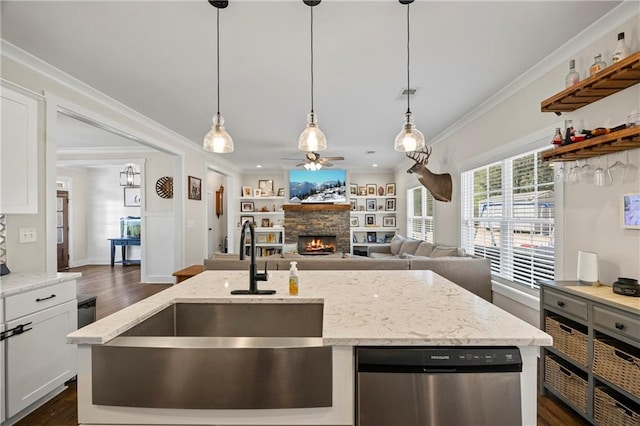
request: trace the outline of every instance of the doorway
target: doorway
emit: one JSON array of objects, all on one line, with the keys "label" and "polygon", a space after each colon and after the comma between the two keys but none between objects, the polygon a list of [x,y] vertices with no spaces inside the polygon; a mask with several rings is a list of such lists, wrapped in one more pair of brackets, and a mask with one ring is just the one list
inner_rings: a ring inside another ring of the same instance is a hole
[{"label": "doorway", "polygon": [[68,191],[63,191],[57,190],[56,215],[56,229],[57,251],[57,271],[63,271],[69,268],[69,229],[68,210],[69,196]]}]

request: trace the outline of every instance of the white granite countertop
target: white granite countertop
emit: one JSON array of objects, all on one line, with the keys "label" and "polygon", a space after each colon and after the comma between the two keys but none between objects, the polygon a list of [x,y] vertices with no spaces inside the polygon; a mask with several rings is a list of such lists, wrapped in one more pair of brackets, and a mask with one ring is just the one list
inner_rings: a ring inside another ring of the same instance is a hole
[{"label": "white granite countertop", "polygon": [[196,276],[89,325],[68,335],[68,343],[99,344],[105,343],[173,303],[185,302],[198,303],[311,303],[324,302],[323,341],[324,345],[496,345],[536,346],[551,345],[551,336],[430,271],[299,271],[300,292],[298,296],[288,295],[288,271],[271,271],[269,282],[258,282],[259,289],[276,289],[277,293],[268,297],[251,295],[231,296],[230,290],[248,288],[248,271],[205,271]]},{"label": "white granite countertop", "polygon": [[11,273],[0,278],[0,297],[5,297],[25,292],[39,288],[76,279],[83,275],[80,273]]}]

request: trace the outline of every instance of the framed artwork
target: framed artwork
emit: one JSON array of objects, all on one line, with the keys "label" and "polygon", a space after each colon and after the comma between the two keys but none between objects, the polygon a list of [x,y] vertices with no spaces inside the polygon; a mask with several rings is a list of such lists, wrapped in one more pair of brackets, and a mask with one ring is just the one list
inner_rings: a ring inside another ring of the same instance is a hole
[{"label": "framed artwork", "polygon": [[357,200],[353,199],[350,200],[351,210],[353,211],[357,210]]},{"label": "framed artwork", "polygon": [[124,207],[141,207],[141,191],[139,187],[124,187]]},{"label": "framed artwork", "polygon": [[371,195],[375,196],[377,191],[377,185],[375,184],[368,184],[366,185],[367,193],[366,195]]},{"label": "framed artwork", "polygon": [[366,199],[366,210],[369,211],[375,211],[376,209],[376,199],[368,199],[370,198]]},{"label": "framed artwork", "polygon": [[246,221],[250,221],[250,223],[254,223],[254,217],[252,216],[240,216],[240,227],[242,227],[242,226]]},{"label": "framed artwork", "polygon": [[267,235],[262,233],[260,233],[256,235],[256,242],[259,243],[267,243]]},{"label": "framed artwork", "polygon": [[361,196],[366,196],[367,194],[367,190],[365,186],[362,186],[358,187],[358,195]]},{"label": "framed artwork", "polygon": [[258,182],[258,186],[261,192],[261,196],[273,196],[274,192],[273,180],[259,180]]},{"label": "framed artwork", "polygon": [[254,210],[254,202],[250,202],[244,201],[242,202],[241,203],[241,212],[253,212]]},{"label": "framed artwork", "polygon": [[640,229],[640,193],[629,193],[622,195],[622,204],[621,208],[622,214],[622,224],[623,228],[632,229]]},{"label": "framed artwork", "polygon": [[386,198],[385,209],[387,211],[395,211],[396,209],[396,199],[394,198],[388,198],[387,200]]},{"label": "framed artwork", "polygon": [[396,195],[395,188],[395,183],[387,183],[386,186],[386,195],[389,196],[394,196]]},{"label": "framed artwork", "polygon": [[253,191],[253,196],[256,197],[261,197],[262,192],[260,188],[255,188]]},{"label": "framed artwork", "polygon": [[358,191],[358,189],[357,184],[350,184],[350,195],[357,195]]},{"label": "framed artwork", "polygon": [[367,232],[367,242],[370,243],[376,243],[377,239],[376,234],[375,232]]},{"label": "framed artwork", "polygon": [[251,197],[252,193],[252,188],[249,186],[242,186],[242,197]]},{"label": "framed artwork", "polygon": [[202,200],[201,187],[201,179],[192,176],[188,176],[188,199],[197,200]]},{"label": "framed artwork", "polygon": [[375,219],[375,215],[365,215],[365,222],[366,226],[375,226],[376,224]]},{"label": "framed artwork", "polygon": [[394,216],[384,216],[383,219],[383,226],[386,227],[395,227],[396,225],[396,217]]},{"label": "framed artwork", "polygon": [[261,227],[270,227],[270,219],[266,218],[263,218],[261,221]]},{"label": "framed artwork", "polygon": [[353,227],[359,227],[359,218],[354,216],[351,216],[350,219],[350,226]]},{"label": "framed artwork", "polygon": [[284,197],[285,194],[284,189],[285,188],[279,188],[277,194],[278,197]]}]

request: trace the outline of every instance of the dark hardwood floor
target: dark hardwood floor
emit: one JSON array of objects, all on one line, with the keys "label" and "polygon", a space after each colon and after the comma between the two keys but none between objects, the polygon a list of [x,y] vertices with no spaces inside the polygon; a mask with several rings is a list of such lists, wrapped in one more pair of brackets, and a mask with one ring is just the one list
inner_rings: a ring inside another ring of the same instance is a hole
[{"label": "dark hardwood floor", "polygon": [[[169,285],[145,284],[139,282],[140,272],[139,266],[117,266],[113,268],[109,266],[87,266],[78,268],[71,268],[69,272],[80,272],[84,275],[78,281],[78,293],[91,294],[97,295],[96,312],[97,319],[105,317],[127,306],[169,287]],[[77,426],[77,390],[75,381],[71,381],[68,388],[50,401],[16,424],[20,426]],[[555,397],[551,396],[546,397],[538,396],[537,411],[537,426],[549,426],[590,425],[583,418],[576,414]]]}]

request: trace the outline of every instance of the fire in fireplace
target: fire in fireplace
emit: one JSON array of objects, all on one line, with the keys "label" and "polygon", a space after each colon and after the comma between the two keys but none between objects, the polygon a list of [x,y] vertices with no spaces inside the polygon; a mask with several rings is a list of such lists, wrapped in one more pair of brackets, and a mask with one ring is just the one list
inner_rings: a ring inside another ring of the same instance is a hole
[{"label": "fire in fireplace", "polygon": [[336,252],[336,235],[325,235],[323,236],[298,236],[298,253],[307,255],[330,254]]}]

